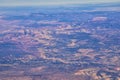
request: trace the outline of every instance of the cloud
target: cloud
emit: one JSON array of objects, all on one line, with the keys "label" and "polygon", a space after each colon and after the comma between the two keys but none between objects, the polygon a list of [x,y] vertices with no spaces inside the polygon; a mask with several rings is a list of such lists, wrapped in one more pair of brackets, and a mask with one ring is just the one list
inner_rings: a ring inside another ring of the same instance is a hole
[{"label": "cloud", "polygon": [[103,17],[102,16],[98,17],[95,17],[91,20],[94,21],[106,21],[107,19],[107,17]]}]

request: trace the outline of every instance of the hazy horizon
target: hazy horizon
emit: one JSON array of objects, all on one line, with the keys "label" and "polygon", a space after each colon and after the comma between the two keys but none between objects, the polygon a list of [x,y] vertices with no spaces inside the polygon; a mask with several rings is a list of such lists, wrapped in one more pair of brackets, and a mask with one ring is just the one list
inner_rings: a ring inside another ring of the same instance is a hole
[{"label": "hazy horizon", "polygon": [[68,1],[70,0],[47,0],[41,1],[43,0],[38,0],[34,1],[34,0],[29,1],[27,0],[26,1],[24,0],[15,1],[17,0],[0,0],[0,6],[42,6],[55,5],[64,5],[77,4],[92,4],[105,3],[115,3],[120,2],[119,0],[110,0],[112,1],[106,0],[102,1],[94,0],[88,0],[90,1],[86,0],[83,1],[79,0],[74,0]]}]

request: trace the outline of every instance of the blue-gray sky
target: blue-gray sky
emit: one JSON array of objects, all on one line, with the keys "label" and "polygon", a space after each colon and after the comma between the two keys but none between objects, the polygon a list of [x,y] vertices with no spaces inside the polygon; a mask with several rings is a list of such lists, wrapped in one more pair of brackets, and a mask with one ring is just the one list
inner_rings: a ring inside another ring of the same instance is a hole
[{"label": "blue-gray sky", "polygon": [[104,3],[115,2],[120,2],[120,0],[0,0],[0,6],[23,6],[27,5],[25,6],[39,5],[61,5],[74,4],[83,4],[86,3],[84,4],[91,3],[102,3],[100,2]]}]

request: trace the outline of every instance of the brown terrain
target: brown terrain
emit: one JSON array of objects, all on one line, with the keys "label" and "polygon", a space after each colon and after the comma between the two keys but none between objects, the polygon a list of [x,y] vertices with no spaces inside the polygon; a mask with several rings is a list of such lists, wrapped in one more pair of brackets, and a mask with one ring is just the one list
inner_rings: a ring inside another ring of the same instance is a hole
[{"label": "brown terrain", "polygon": [[[73,25],[77,23],[73,22],[71,24],[67,22],[63,22],[52,20],[48,21],[44,20],[39,21],[31,20],[7,20],[3,18],[5,17],[1,15],[0,18],[0,80],[120,80],[120,28],[108,28],[100,24],[106,24],[107,20],[111,25],[115,25],[116,23],[120,22],[120,21],[114,22],[114,18],[110,23],[109,18],[109,16],[95,16],[88,20],[88,22],[84,23],[84,22],[79,25]],[[28,27],[28,25],[32,25],[35,21],[38,24],[47,25],[46,27],[42,26],[36,27],[36,25],[31,27]],[[25,25],[20,25],[23,21]],[[50,26],[51,25],[56,25],[56,27]],[[35,16],[39,17],[39,14]],[[76,18],[77,14],[75,17]]]}]

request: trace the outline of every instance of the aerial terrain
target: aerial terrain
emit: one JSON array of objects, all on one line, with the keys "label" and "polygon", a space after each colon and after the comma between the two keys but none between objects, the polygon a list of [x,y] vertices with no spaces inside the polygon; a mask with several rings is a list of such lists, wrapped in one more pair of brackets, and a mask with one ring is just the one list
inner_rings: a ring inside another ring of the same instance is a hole
[{"label": "aerial terrain", "polygon": [[55,6],[45,7],[40,6],[30,7],[29,6],[25,7],[0,7],[0,80],[120,80],[120,3],[115,3],[113,4],[106,4],[78,5]]}]

